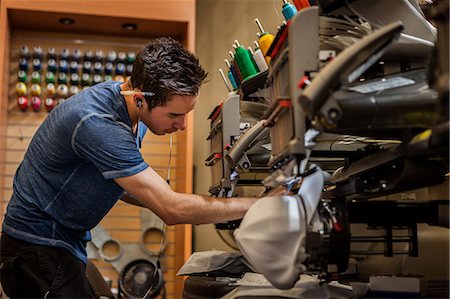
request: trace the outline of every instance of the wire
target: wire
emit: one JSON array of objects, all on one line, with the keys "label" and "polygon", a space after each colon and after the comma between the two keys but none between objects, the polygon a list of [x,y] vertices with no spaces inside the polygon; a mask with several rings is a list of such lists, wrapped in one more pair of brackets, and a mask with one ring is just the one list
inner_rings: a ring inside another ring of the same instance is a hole
[{"label": "wire", "polygon": [[229,241],[222,235],[222,231],[221,231],[217,229],[216,230],[216,231],[221,240],[228,246],[234,250],[235,250],[239,251],[240,249],[234,245]]},{"label": "wire", "polygon": [[[148,298],[155,285],[156,280],[156,276],[158,272],[161,268],[161,264],[160,261],[164,244],[165,236],[165,232],[166,226],[165,222],[162,222],[162,226],[161,231],[162,231],[162,235],[158,252],[156,265],[155,268],[152,278],[152,284],[143,297],[143,299]],[[171,160],[172,156],[173,140],[173,135],[171,132],[169,142],[169,158],[167,170],[167,176],[166,181],[170,186],[170,180]],[[163,299],[165,296],[165,288],[164,290]]]},{"label": "wire", "polygon": [[173,135],[171,132],[170,136],[169,145],[169,158],[167,170],[167,176],[166,181],[170,186],[170,180],[171,162],[172,153],[173,143]]}]

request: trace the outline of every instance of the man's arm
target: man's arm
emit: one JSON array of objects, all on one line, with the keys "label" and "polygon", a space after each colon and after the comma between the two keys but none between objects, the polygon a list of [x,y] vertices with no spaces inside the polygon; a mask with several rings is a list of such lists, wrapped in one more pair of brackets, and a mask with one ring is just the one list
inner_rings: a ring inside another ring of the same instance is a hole
[{"label": "man's arm", "polygon": [[137,206],[144,207],[144,205],[140,202],[132,195],[126,192],[125,192],[120,199],[121,200],[129,204],[135,205]]},{"label": "man's arm", "polygon": [[150,209],[155,213],[166,223],[170,225],[186,223],[193,224],[218,223],[242,218],[247,210],[258,198],[221,198],[211,197],[193,194],[179,193],[175,192],[171,188],[151,167],[137,174],[131,176],[115,179],[116,182],[144,206]]}]

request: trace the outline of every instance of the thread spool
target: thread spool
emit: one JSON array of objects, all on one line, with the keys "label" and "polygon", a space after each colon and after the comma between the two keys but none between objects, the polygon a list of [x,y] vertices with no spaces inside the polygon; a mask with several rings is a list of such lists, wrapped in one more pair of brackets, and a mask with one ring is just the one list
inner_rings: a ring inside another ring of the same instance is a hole
[{"label": "thread spool", "polygon": [[101,74],[103,67],[102,63],[97,61],[97,62],[94,63],[94,73],[97,74]]},{"label": "thread spool", "polygon": [[66,84],[67,82],[67,75],[64,73],[60,73],[62,72],[58,73],[58,84]]},{"label": "thread spool", "polygon": [[94,54],[92,50],[87,50],[87,52],[86,50],[83,58],[85,63],[87,61],[91,62],[93,60],[94,56]]},{"label": "thread spool", "polygon": [[76,62],[80,62],[81,58],[81,56],[82,54],[80,49],[74,49],[72,53],[71,59]]},{"label": "thread spool", "polygon": [[79,93],[79,88],[77,86],[73,85],[71,87],[70,85],[69,91],[69,95],[71,96],[76,94]]},{"label": "thread spool", "polygon": [[28,46],[24,45],[22,45],[20,49],[20,58],[23,58],[28,59],[30,56],[30,52]]},{"label": "thread spool", "polygon": [[52,97],[55,93],[56,92],[56,88],[54,84],[52,83],[48,83],[46,86],[46,92],[48,97]]},{"label": "thread spool", "polygon": [[17,102],[18,108],[22,111],[26,111],[28,108],[29,104],[28,100],[25,96],[21,96],[17,98]]},{"label": "thread spool", "polygon": [[44,102],[44,106],[47,112],[49,112],[55,107],[56,103],[56,101],[51,97],[47,97],[49,98],[46,98]]},{"label": "thread spool", "polygon": [[58,68],[60,73],[66,73],[68,70],[68,64],[66,60],[60,60],[59,63],[59,68]]},{"label": "thread spool", "polygon": [[26,82],[27,80],[27,73],[23,70],[19,70],[18,73],[18,81],[22,82]]},{"label": "thread spool", "polygon": [[293,0],[293,2],[295,6],[297,9],[297,11],[299,11],[305,8],[310,7],[312,3],[309,2],[309,0]]},{"label": "thread spool", "polygon": [[253,61],[252,62],[253,58],[249,50],[246,49],[236,41],[238,46],[235,46],[235,60],[243,79],[244,80],[248,78],[257,74],[258,72]]},{"label": "thread spool", "polygon": [[264,30],[258,18],[255,18],[255,21],[260,31],[259,35],[258,36],[259,40],[258,41],[259,47],[265,59],[267,64],[271,63],[270,62],[270,57],[266,56],[267,52],[269,49],[275,37],[271,34],[265,31]]},{"label": "thread spool", "polygon": [[228,70],[227,75],[230,82],[234,90],[238,88],[238,86],[234,77],[233,73],[231,71],[231,66],[228,60],[226,58],[225,61],[226,66],[227,64]]},{"label": "thread spool", "polygon": [[49,59],[47,63],[47,71],[52,72],[56,72],[57,68],[56,60],[54,59]]},{"label": "thread spool", "polygon": [[133,66],[132,64],[128,64],[127,66],[126,64],[126,74],[127,76],[131,76],[133,70]]},{"label": "thread spool", "polygon": [[236,75],[236,81],[240,87],[241,82],[243,81],[242,76],[238,67],[237,67],[234,54],[230,51],[229,53],[231,58],[231,65],[233,70],[231,71],[234,72]]},{"label": "thread spool", "polygon": [[109,51],[107,56],[106,58],[108,62],[115,62],[117,58],[117,55],[115,51]]},{"label": "thread spool", "polygon": [[33,58],[38,59],[42,59],[43,52],[41,47],[39,46],[35,46],[33,50]]},{"label": "thread spool", "polygon": [[90,74],[86,73],[83,73],[81,77],[81,82],[83,86],[90,86],[91,84],[91,78]]},{"label": "thread spool", "polygon": [[15,88],[16,94],[19,96],[25,96],[27,93],[27,87],[25,83],[21,82],[17,82]]},{"label": "thread spool", "polygon": [[60,59],[63,60],[67,60],[69,58],[70,54],[70,52],[68,48],[64,48],[61,50]]},{"label": "thread spool", "polygon": [[35,71],[33,71],[31,75],[31,82],[37,84],[41,83],[41,76],[39,72]]},{"label": "thread spool", "polygon": [[70,81],[72,86],[75,86],[79,84],[79,75],[76,73],[72,73],[70,76]]},{"label": "thread spool", "polygon": [[240,87],[241,83],[241,79],[238,74],[238,73],[234,60],[232,66],[231,64],[231,68],[230,70],[233,75],[233,76],[235,79],[235,80],[237,87]]},{"label": "thread spool", "polygon": [[56,91],[59,97],[63,97],[63,98],[67,97],[68,93],[68,89],[67,85],[63,84],[62,84],[58,85],[58,86]]},{"label": "thread spool", "polygon": [[128,52],[127,57],[127,63],[129,64],[133,64],[136,58],[136,54],[133,52]]},{"label": "thread spool", "polygon": [[119,52],[117,56],[117,61],[123,63],[125,63],[127,58],[127,54],[124,52]]},{"label": "thread spool", "polygon": [[125,64],[123,63],[117,63],[115,71],[116,76],[117,75],[124,75],[125,73]]},{"label": "thread spool", "polygon": [[32,84],[30,90],[31,95],[34,96],[40,96],[42,92],[41,90],[41,86],[38,84]]},{"label": "thread spool", "polygon": [[104,71],[106,75],[111,75],[113,70],[113,63],[109,62],[108,62],[105,64]]},{"label": "thread spool", "polygon": [[45,77],[45,81],[47,84],[50,83],[54,83],[55,81],[55,77],[53,72],[46,72]]},{"label": "thread spool", "polygon": [[226,87],[228,91],[229,92],[233,91],[232,90],[224,74],[222,69],[220,67],[219,72],[220,74]]},{"label": "thread spool", "polygon": [[32,62],[34,72],[35,71],[40,71],[41,69],[41,60],[37,58],[34,58]]},{"label": "thread spool", "polygon": [[41,99],[37,96],[33,96],[30,101],[30,105],[33,111],[38,112],[39,112],[41,105]]},{"label": "thread spool", "polygon": [[118,75],[114,76],[114,81],[117,81],[123,83],[125,82],[125,77],[122,75]]},{"label": "thread spool", "polygon": [[82,70],[84,74],[85,73],[90,74],[91,72],[92,67],[92,63],[89,61],[85,61],[83,64]]},{"label": "thread spool", "polygon": [[29,67],[28,60],[25,58],[20,58],[19,63],[19,69],[24,71],[27,72]]},{"label": "thread spool", "polygon": [[70,72],[73,73],[77,73],[78,71],[78,62],[76,61],[71,61],[69,67]]},{"label": "thread spool", "polygon": [[252,58],[252,64],[253,62],[255,69],[258,71],[256,72],[260,72],[260,70],[254,59],[254,52],[253,50],[249,45],[248,50],[249,51]]},{"label": "thread spool", "polygon": [[290,20],[297,12],[297,10],[295,6],[288,2],[290,1],[287,0],[282,0],[283,2],[282,10],[283,16],[284,16],[286,21]]},{"label": "thread spool", "polygon": [[96,50],[95,54],[94,59],[95,62],[99,62],[101,63],[103,61],[104,55],[102,50]]},{"label": "thread spool", "polygon": [[267,64],[257,42],[255,41],[254,40],[255,49],[253,55],[254,60],[257,65],[259,70],[262,72],[266,71],[268,68]]},{"label": "thread spool", "polygon": [[93,77],[93,85],[100,83],[103,81],[102,76],[98,74],[95,74]]},{"label": "thread spool", "polygon": [[56,53],[56,49],[54,47],[50,47],[49,49],[48,47],[47,54],[47,59],[55,59],[57,54]]}]

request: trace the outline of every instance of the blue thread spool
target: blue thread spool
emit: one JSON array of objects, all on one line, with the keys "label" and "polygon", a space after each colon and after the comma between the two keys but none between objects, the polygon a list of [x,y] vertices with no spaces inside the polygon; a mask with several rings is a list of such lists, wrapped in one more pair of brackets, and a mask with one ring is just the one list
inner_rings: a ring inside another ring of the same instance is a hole
[{"label": "blue thread spool", "polygon": [[294,5],[293,5],[286,0],[283,0],[283,4],[284,3],[282,8],[282,12],[284,16],[286,21],[290,20],[297,12],[297,10]]},{"label": "blue thread spool", "polygon": [[59,63],[59,70],[60,74],[61,72],[66,73],[68,70],[68,64],[66,60],[60,60]]},{"label": "blue thread spool", "polygon": [[83,64],[83,69],[82,67],[83,71],[82,72],[84,73],[91,74],[92,64],[90,61],[85,61]]},{"label": "blue thread spool", "polygon": [[29,66],[28,62],[26,58],[20,58],[19,63],[19,69],[25,71],[25,72],[28,71]]},{"label": "blue thread spool", "polygon": [[35,71],[40,71],[41,69],[41,60],[37,58],[34,58],[32,62],[34,72]]},{"label": "blue thread spool", "polygon": [[76,61],[71,61],[69,67],[70,73],[77,73],[78,71],[78,62]]},{"label": "blue thread spool", "polygon": [[230,81],[234,91],[236,88],[237,90],[238,86],[232,72],[231,71],[231,66],[228,60],[226,59],[225,58],[225,62],[229,70],[228,69],[227,75],[229,79],[229,81]]},{"label": "blue thread spool", "polygon": [[103,70],[103,66],[101,62],[98,61],[94,63],[94,73],[97,74],[101,74],[102,70]]},{"label": "blue thread spool", "polygon": [[56,60],[54,59],[49,59],[47,63],[47,71],[52,72],[56,72],[57,68]]},{"label": "blue thread spool", "polygon": [[109,62],[108,61],[105,65],[104,71],[106,75],[111,75],[113,71],[113,63]]}]

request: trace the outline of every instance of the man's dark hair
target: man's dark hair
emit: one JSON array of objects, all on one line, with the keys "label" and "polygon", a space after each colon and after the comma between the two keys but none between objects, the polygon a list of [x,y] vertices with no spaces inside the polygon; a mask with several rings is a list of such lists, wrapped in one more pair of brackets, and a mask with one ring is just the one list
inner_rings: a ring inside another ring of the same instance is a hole
[{"label": "man's dark hair", "polygon": [[133,71],[131,77],[131,84],[133,88],[138,88],[143,91],[153,92],[155,95],[145,97],[150,110],[157,106],[164,106],[173,95],[197,95],[202,82],[206,79],[207,73],[199,63],[198,58],[182,46],[180,43],[169,37],[154,39],[148,44],[138,53],[133,67]]}]

